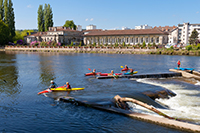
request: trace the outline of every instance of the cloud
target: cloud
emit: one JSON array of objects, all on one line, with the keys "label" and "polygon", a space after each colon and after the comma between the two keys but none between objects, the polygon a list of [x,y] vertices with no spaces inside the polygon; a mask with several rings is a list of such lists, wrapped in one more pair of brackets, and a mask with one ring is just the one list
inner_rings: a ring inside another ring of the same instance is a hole
[{"label": "cloud", "polygon": [[199,12],[200,11],[195,12],[198,14]]},{"label": "cloud", "polygon": [[91,18],[90,21],[93,21],[95,19]]},{"label": "cloud", "polygon": [[27,8],[32,8],[32,5],[27,5]]},{"label": "cloud", "polygon": [[88,17],[87,19],[84,20],[87,21],[88,21]]}]

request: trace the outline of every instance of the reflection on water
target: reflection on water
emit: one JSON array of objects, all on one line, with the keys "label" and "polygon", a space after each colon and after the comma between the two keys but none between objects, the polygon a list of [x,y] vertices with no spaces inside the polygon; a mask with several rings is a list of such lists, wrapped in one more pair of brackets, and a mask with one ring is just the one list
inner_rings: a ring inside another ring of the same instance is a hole
[{"label": "reflection on water", "polygon": [[18,69],[16,63],[16,55],[14,54],[2,54],[2,51],[0,54],[0,85],[1,85],[0,89],[0,93],[4,93],[7,96],[12,96],[13,94],[20,93],[20,84],[18,82]]}]

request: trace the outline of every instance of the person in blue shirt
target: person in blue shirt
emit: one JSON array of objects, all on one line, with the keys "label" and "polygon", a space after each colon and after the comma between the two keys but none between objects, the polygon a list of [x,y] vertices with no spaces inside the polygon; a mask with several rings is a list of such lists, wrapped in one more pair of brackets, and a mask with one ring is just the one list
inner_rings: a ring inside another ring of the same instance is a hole
[{"label": "person in blue shirt", "polygon": [[58,86],[52,79],[51,82],[51,86],[50,84],[49,88],[57,88]]}]

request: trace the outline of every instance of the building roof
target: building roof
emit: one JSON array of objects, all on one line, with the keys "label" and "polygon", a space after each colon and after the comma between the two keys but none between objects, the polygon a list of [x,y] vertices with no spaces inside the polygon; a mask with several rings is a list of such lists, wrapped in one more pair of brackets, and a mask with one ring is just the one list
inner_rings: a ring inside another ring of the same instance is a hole
[{"label": "building roof", "polygon": [[39,32],[26,36],[29,37],[34,36],[32,37],[38,36],[47,35],[47,32]]},{"label": "building roof", "polygon": [[89,32],[83,36],[107,36],[111,35],[109,36],[116,35],[147,35],[145,34],[153,35],[157,35],[155,34],[160,35],[168,35],[168,33],[166,32],[160,31],[162,30],[154,29],[140,29],[136,30],[110,30],[94,31]]},{"label": "building roof", "polygon": [[172,27],[168,26],[162,27],[161,26],[157,27],[156,26],[152,29],[158,29],[164,32],[170,32],[178,27],[175,26],[170,26]]}]

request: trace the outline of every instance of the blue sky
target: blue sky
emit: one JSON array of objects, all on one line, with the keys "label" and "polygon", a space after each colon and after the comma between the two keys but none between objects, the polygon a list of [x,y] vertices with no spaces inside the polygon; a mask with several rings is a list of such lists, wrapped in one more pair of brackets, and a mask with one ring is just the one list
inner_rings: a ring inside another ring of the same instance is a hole
[{"label": "blue sky", "polygon": [[66,20],[73,20],[76,25],[81,25],[84,30],[87,25],[93,24],[97,26],[98,29],[113,29],[115,28],[120,29],[123,27],[133,28],[138,25],[147,24],[151,26],[170,26],[177,25],[184,22],[196,23],[200,23],[200,0],[12,0],[15,14],[15,25],[16,29],[37,29],[37,12],[39,5],[50,4],[52,8],[53,12],[53,16],[54,26],[63,26]]}]

